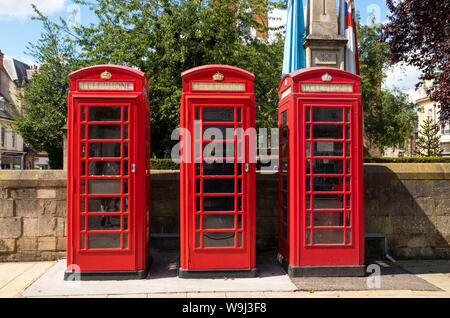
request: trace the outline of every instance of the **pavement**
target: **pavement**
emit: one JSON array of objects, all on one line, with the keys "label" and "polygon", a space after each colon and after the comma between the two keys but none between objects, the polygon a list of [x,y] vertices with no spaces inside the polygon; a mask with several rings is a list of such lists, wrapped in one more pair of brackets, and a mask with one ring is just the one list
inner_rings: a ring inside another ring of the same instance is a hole
[{"label": "pavement", "polygon": [[67,282],[62,279],[65,268],[65,260],[50,262],[0,263],[0,298],[154,298],[381,298],[450,298],[450,260],[404,260],[393,263],[381,260],[372,261],[380,270],[380,275],[376,277],[304,277],[290,279],[276,262],[273,251],[259,253],[257,260],[258,274],[257,278],[189,279],[179,279],[176,274],[177,251],[154,251],[154,260],[160,260],[152,265],[149,276],[143,280],[117,281],[89,281]]}]

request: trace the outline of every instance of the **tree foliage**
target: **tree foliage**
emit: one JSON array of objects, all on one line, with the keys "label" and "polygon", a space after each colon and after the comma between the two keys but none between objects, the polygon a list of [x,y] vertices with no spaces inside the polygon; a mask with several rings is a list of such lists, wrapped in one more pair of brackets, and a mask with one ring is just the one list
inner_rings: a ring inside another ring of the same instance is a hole
[{"label": "tree foliage", "polygon": [[439,125],[435,124],[432,118],[428,117],[424,121],[420,128],[420,129],[416,143],[417,148],[416,152],[419,156],[426,157],[434,157],[442,155],[443,150],[441,146]]},{"label": "tree foliage", "polygon": [[363,104],[364,120],[364,134],[370,148],[375,147],[382,151],[387,147],[397,147],[401,145],[411,137],[417,117],[415,113],[416,105],[408,100],[408,96],[394,88],[382,88],[382,84],[386,77],[386,70],[390,64],[387,55],[389,47],[384,41],[380,41],[382,30],[381,26],[371,25],[365,26],[358,24],[359,58],[360,58],[361,86]]},{"label": "tree foliage", "polygon": [[63,133],[61,129],[66,123],[68,84],[69,86],[68,74],[77,68],[78,61],[76,57],[76,53],[72,43],[64,41],[64,37],[59,29],[44,16],[36,11],[38,20],[42,21],[44,30],[39,41],[28,46],[28,53],[35,58],[37,62],[41,64],[39,71],[35,72],[29,84],[25,84],[24,90],[17,96],[25,102],[20,116],[15,122],[15,129],[24,139],[25,143],[29,145],[37,152],[45,151],[49,154],[50,166],[54,169],[62,169],[63,161]]},{"label": "tree foliage", "polygon": [[388,17],[390,21],[384,26],[383,38],[390,46],[389,56],[392,62],[405,62],[418,68],[423,72],[421,80],[433,80],[434,84],[427,92],[431,100],[438,102],[441,108],[440,115],[442,124],[450,120],[450,62],[449,58],[450,48],[450,0],[442,1],[404,0],[403,1],[387,0],[387,6],[391,13]]},{"label": "tree foliage", "polygon": [[152,109],[152,150],[157,157],[168,157],[174,142],[170,140],[171,131],[179,125],[179,106],[182,90],[181,73],[193,67],[209,64],[228,64],[246,69],[256,75],[255,90],[257,105],[257,121],[259,125],[272,127],[276,126],[277,87],[281,76],[283,41],[281,37],[270,43],[252,35],[252,29],[265,32],[268,28],[256,19],[256,15],[266,15],[268,9],[283,5],[282,1],[230,0],[165,0],[143,1],[137,0],[121,1],[99,0],[93,1],[75,0],[78,4],[88,6],[95,14],[100,22],[87,26],[81,26],[75,29],[76,36],[71,39],[81,47],[81,58],[87,60],[89,64],[109,63],[127,65],[138,68],[148,74],[150,85],[150,102]]}]

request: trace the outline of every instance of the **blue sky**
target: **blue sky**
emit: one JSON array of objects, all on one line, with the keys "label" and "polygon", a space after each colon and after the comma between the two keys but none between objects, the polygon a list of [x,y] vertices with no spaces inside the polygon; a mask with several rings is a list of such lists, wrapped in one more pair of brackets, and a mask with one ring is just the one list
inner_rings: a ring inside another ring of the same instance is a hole
[{"label": "blue sky", "polygon": [[[45,15],[49,16],[52,20],[56,20],[60,17],[70,22],[79,22],[82,24],[88,24],[96,20],[93,14],[86,8],[80,8],[79,15],[73,16],[72,12],[78,7],[73,4],[71,0],[0,0],[0,49],[4,54],[15,57],[17,59],[30,64],[34,62],[32,57],[26,54],[26,47],[29,42],[34,42],[38,40],[42,31],[40,22],[32,20],[33,12],[29,3],[34,3]],[[370,21],[369,17],[371,14],[375,15],[377,23],[384,23],[387,19],[388,11],[384,0],[355,0],[356,8],[360,13],[362,23],[367,25]],[[401,69],[397,67],[388,73],[388,78],[385,84],[387,87],[396,86],[413,94],[413,85],[417,82],[418,72],[412,68],[406,67],[403,73]],[[285,12],[279,12],[274,14],[285,20]],[[306,7],[306,0],[302,2]]]}]

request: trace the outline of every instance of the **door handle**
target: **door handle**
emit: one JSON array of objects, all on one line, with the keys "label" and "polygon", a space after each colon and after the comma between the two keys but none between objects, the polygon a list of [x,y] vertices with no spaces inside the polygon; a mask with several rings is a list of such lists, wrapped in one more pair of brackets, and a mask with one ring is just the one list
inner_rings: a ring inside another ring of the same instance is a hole
[{"label": "door handle", "polygon": [[249,172],[249,165],[247,162],[245,165],[244,171],[245,169],[245,172]]},{"label": "door handle", "polygon": [[131,172],[134,173],[136,172],[136,164],[131,164]]}]

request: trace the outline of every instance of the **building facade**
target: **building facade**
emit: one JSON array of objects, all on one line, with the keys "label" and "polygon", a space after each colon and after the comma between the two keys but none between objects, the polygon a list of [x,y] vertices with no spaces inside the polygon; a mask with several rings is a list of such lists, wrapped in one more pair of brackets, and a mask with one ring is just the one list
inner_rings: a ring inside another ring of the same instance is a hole
[{"label": "building facade", "polygon": [[21,136],[14,132],[13,127],[14,120],[19,116],[21,109],[21,102],[17,96],[19,92],[21,83],[27,80],[27,73],[31,70],[30,66],[18,61],[11,57],[5,56],[0,51],[0,169],[8,170],[21,169],[25,169],[25,155],[23,139]]},{"label": "building facade", "polygon": [[[418,105],[418,126],[420,131],[420,128],[428,117],[432,119],[434,123],[439,124],[439,113],[440,109],[439,105],[434,102],[430,100],[426,93],[426,90],[431,87],[432,83],[431,81],[426,81],[419,90],[419,97],[416,102]],[[440,126],[441,146],[443,150],[442,156],[450,156],[450,123],[447,123],[444,127]]]}]

